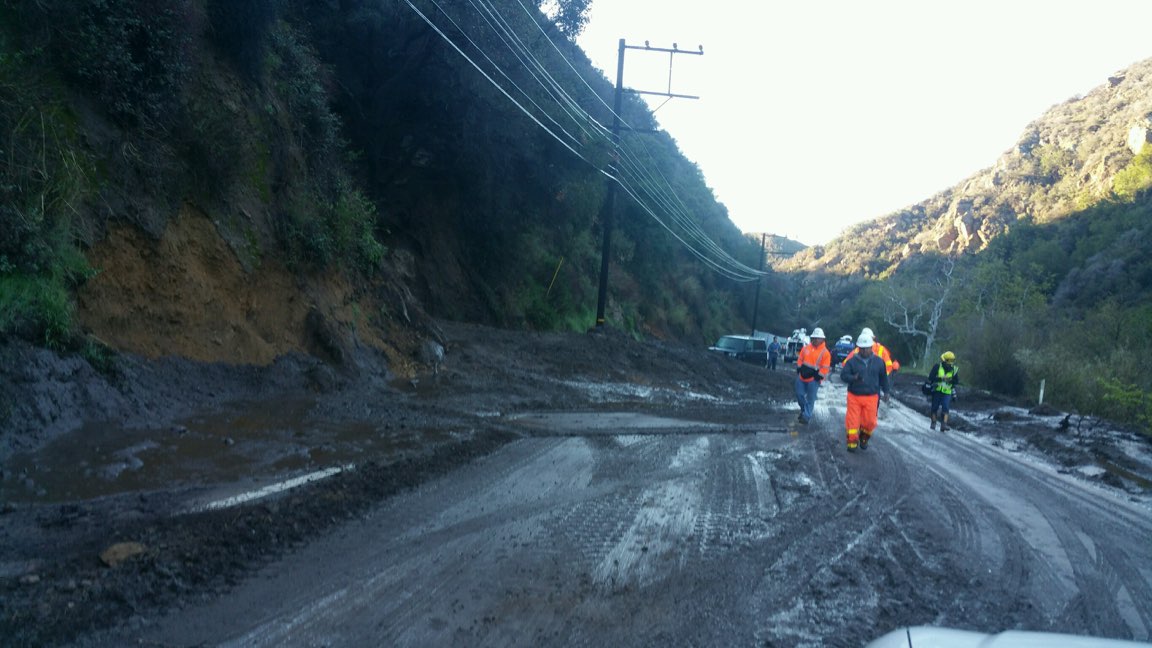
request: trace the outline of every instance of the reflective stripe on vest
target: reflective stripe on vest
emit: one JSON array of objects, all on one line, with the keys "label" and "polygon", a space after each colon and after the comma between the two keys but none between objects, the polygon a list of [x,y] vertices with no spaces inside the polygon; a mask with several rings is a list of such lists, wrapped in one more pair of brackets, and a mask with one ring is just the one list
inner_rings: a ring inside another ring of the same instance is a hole
[{"label": "reflective stripe on vest", "polygon": [[885,362],[886,373],[891,374],[893,366],[891,354],[887,347],[884,346],[878,342],[874,342],[874,352]]},{"label": "reflective stripe on vest", "polygon": [[951,381],[957,371],[957,367],[953,365],[952,370],[946,373],[943,364],[938,365],[936,390],[942,394],[951,395],[953,388]]},{"label": "reflective stripe on vest", "polygon": [[[808,344],[801,351],[797,360],[797,367],[807,366],[823,376],[827,376],[827,372],[822,369],[830,369],[830,355],[826,346],[822,346],[813,359],[812,355],[816,348]],[[822,366],[822,362],[826,353],[828,354],[829,362],[829,366]]]}]

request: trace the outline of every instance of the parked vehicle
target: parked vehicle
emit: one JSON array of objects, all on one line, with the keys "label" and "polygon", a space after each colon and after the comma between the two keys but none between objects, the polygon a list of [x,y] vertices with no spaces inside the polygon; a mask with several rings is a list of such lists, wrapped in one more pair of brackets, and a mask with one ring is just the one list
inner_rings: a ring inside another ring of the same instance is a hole
[{"label": "parked vehicle", "polygon": [[833,366],[838,366],[846,359],[848,355],[855,347],[852,337],[848,334],[840,338],[832,349],[832,362]]},{"label": "parked vehicle", "polygon": [[784,345],[784,349],[783,358],[784,362],[789,363],[796,361],[802,348],[809,343],[810,339],[805,328],[801,328],[793,331],[792,335],[787,339]]},{"label": "parked vehicle", "polygon": [[715,345],[709,347],[709,351],[720,353],[738,360],[763,367],[767,365],[768,354],[767,350],[768,341],[761,338],[744,335],[726,335],[719,338]]}]

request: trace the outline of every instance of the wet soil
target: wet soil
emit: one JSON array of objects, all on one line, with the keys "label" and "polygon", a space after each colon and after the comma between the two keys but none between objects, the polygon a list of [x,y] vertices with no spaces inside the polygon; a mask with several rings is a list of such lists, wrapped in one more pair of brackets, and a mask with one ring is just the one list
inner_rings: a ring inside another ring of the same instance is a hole
[{"label": "wet soil", "polygon": [[[524,418],[627,409],[639,417],[664,415],[737,427],[793,407],[791,371],[772,372],[705,353],[703,348],[633,338],[613,330],[582,334],[512,332],[444,321],[437,324],[447,347],[442,362],[413,362],[419,371],[398,375],[386,355],[358,347],[339,365],[304,355],[287,355],[264,367],[121,355],[111,371],[98,372],[86,361],[12,343],[0,348],[0,548],[0,634],[8,645],[59,645],[118,624],[130,627],[145,615],[210,599],[290,549],[306,544],[392,495],[412,488],[534,431]],[[1107,461],[1116,467],[1093,477],[1127,490],[1146,491],[1150,470],[1118,449],[1125,443],[1148,443],[1137,435],[1118,436],[1060,426],[1064,415],[1028,416],[1027,405],[971,390],[957,404],[953,425],[962,430],[998,435],[1001,442],[1039,447],[1070,467]],[[198,505],[295,475],[350,465],[328,478],[238,506],[211,509]],[[917,376],[897,376],[897,395],[910,404],[921,403]]]}]

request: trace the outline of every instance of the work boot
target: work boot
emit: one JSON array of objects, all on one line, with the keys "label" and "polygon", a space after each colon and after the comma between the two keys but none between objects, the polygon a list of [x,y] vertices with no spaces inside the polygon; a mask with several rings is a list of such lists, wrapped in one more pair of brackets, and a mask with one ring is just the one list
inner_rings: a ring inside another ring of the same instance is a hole
[{"label": "work boot", "polygon": [[941,432],[945,432],[948,431],[948,414],[943,414],[941,421]]},{"label": "work boot", "polygon": [[936,429],[937,421],[936,417],[933,413],[931,416],[930,430],[934,430]]},{"label": "work boot", "polygon": [[861,431],[860,435],[859,446],[860,450],[865,450],[868,446],[871,434],[865,431]]}]

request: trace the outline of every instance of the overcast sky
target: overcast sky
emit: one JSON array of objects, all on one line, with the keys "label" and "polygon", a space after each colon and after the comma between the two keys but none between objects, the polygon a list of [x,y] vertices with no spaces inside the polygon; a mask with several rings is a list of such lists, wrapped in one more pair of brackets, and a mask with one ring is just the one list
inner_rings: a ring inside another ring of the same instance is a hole
[{"label": "overcast sky", "polygon": [[[578,43],[614,82],[618,41],[694,50],[703,45],[704,56],[672,56],[671,92],[701,96],[700,100],[671,100],[654,113],[688,158],[697,163],[736,225],[746,232],[778,233],[811,245],[827,242],[849,225],[912,205],[988,166],[1014,144],[1026,126],[1053,105],[1098,87],[1114,72],[1152,55],[1147,29],[1152,23],[1151,0],[592,0],[590,23]],[[630,50],[625,55],[625,87],[666,92],[669,87],[669,55]]]}]

